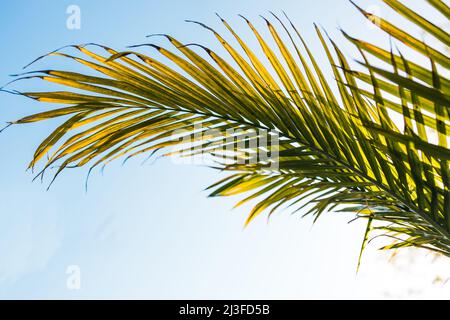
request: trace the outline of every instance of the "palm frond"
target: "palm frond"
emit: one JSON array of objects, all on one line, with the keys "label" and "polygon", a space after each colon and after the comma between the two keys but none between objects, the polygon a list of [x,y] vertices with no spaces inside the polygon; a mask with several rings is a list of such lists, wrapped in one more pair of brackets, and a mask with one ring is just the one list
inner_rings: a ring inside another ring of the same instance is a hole
[{"label": "palm frond", "polygon": [[[29,123],[59,117],[69,117],[45,139],[35,152],[30,168],[34,168],[48,154],[39,176],[58,163],[54,178],[66,168],[89,165],[91,170],[121,157],[127,160],[141,154],[193,156],[200,154],[209,154],[219,169],[232,172],[230,176],[211,187],[211,196],[247,195],[238,205],[257,200],[246,224],[266,210],[271,214],[282,207],[319,217],[324,211],[351,212],[369,221],[362,250],[371,231],[378,231],[397,240],[386,249],[410,246],[422,247],[450,256],[450,151],[447,144],[449,128],[450,82],[442,73],[449,68],[450,60],[444,52],[431,47],[388,22],[357,7],[360,12],[384,31],[416,52],[427,57],[430,63],[426,67],[408,60],[405,56],[344,34],[360,50],[362,71],[355,70],[335,42],[316,27],[317,36],[323,46],[336,82],[330,83],[299,32],[287,17],[264,18],[269,36],[265,35],[247,19],[243,18],[258,42],[263,55],[257,55],[224,19],[219,19],[236,45],[210,27],[198,22],[193,22],[212,33],[229,56],[222,57],[210,48],[199,44],[185,44],[165,34],[170,49],[148,43],[120,52],[102,45],[78,45],[49,53],[81,64],[93,72],[84,74],[60,70],[42,70],[21,75],[18,80],[37,78],[66,87],[65,91],[20,93],[41,102],[60,104],[64,106],[20,119],[13,124]],[[450,42],[448,33],[397,0],[383,0],[386,4],[446,46]],[[448,16],[448,9],[442,1],[429,1],[431,5]],[[392,69],[381,68],[370,62],[374,58],[388,64]],[[262,140],[268,140],[268,135],[277,137],[276,143],[258,144]],[[395,123],[391,113],[402,115],[403,123]],[[262,148],[269,155],[261,157]]]}]

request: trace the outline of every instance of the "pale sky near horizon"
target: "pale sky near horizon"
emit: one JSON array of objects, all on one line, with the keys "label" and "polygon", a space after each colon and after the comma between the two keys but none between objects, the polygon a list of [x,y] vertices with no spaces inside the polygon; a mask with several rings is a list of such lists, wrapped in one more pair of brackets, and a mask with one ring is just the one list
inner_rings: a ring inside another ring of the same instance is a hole
[{"label": "pale sky near horizon", "polygon": [[[98,172],[91,174],[88,192],[83,189],[87,171],[83,169],[68,170],[60,176],[50,190],[46,191],[49,180],[32,182],[33,174],[25,170],[37,146],[60,121],[51,121],[44,123],[12,127],[0,134],[0,299],[68,298],[233,299],[382,298],[450,298],[449,262],[444,260],[433,261],[432,257],[422,253],[402,254],[394,261],[388,261],[389,255],[376,250],[382,243],[370,244],[366,250],[360,273],[355,272],[365,225],[358,222],[348,224],[352,215],[325,214],[314,227],[310,218],[301,219],[300,215],[276,214],[268,221],[263,214],[246,229],[242,227],[250,207],[230,210],[239,198],[208,198],[203,189],[218,180],[221,175],[213,170],[199,166],[176,165],[166,158],[152,164],[140,165],[139,159],[121,167],[120,161],[107,167],[103,175]],[[243,14],[252,19],[263,30],[264,25],[258,15],[285,10],[301,31],[322,66],[327,66],[313,27],[314,22],[324,27],[350,57],[355,53],[338,31],[338,26],[359,37],[384,44],[388,43],[388,37],[371,27],[347,0],[294,1],[290,0],[193,1],[171,0],[162,1],[146,0],[114,1],[98,0],[30,1],[18,0],[1,4],[0,27],[3,43],[0,53],[0,86],[10,80],[9,74],[21,72],[23,66],[42,54],[65,45],[92,42],[101,43],[122,50],[129,45],[147,42],[146,35],[156,33],[169,33],[186,42],[197,42],[219,48],[212,35],[194,25],[186,23],[185,19],[199,20],[224,31],[214,13],[218,12],[229,20],[238,31],[249,36],[246,26],[236,15]],[[0,93],[0,124],[40,110],[41,104],[22,97]],[[68,5],[77,5],[81,10],[81,30],[71,30],[66,27]],[[81,272],[81,289],[72,291],[67,288],[67,267],[77,265]],[[358,1],[363,7],[378,10],[386,18],[397,19],[379,0]],[[409,1],[439,24],[447,24],[420,0]],[[44,70],[55,63],[68,69],[68,64],[53,58],[41,61],[32,68]],[[16,84],[16,89],[46,87],[41,82]]]}]

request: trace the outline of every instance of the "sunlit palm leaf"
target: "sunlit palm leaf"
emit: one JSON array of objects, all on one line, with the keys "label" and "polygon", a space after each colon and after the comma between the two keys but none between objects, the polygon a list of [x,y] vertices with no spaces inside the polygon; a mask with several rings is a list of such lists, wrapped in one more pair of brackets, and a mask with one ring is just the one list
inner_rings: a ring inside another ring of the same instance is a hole
[{"label": "sunlit palm leaf", "polygon": [[[425,44],[386,21],[359,9],[363,14],[391,36],[429,59],[430,66],[426,67],[407,60],[403,55],[345,35],[360,51],[363,70],[355,71],[335,43],[316,30],[328,58],[336,83],[329,83],[306,43],[290,21],[274,16],[274,21],[265,20],[271,39],[265,37],[249,20],[244,19],[260,45],[263,55],[259,57],[225,20],[220,19],[240,48],[236,47],[210,27],[195,22],[212,33],[229,55],[227,59],[199,44],[184,44],[165,34],[172,50],[151,43],[142,45],[142,50],[121,52],[99,45],[71,46],[79,53],[71,55],[60,50],[48,54],[73,60],[95,71],[96,76],[58,70],[43,70],[22,75],[20,79],[38,78],[68,87],[68,91],[26,92],[20,93],[42,102],[63,104],[67,106],[24,118],[13,123],[27,123],[65,116],[71,116],[39,146],[31,163],[31,169],[48,154],[48,159],[40,174],[57,164],[55,177],[66,168],[90,165],[91,170],[120,157],[127,160],[141,154],[153,155],[157,154],[191,156],[207,152],[216,162],[216,167],[234,174],[212,186],[212,196],[226,196],[249,193],[238,205],[254,200],[258,201],[248,218],[247,223],[264,211],[272,213],[279,208],[288,208],[318,217],[325,211],[352,212],[369,221],[363,245],[364,249],[370,231],[378,230],[397,240],[386,248],[411,246],[422,247],[450,256],[450,178],[449,169],[450,151],[447,144],[449,128],[450,82],[439,70],[449,68],[450,60],[446,54]],[[446,45],[450,42],[448,33],[419,15],[398,1],[384,0],[389,6]],[[260,146],[244,147],[265,136],[269,130],[279,136],[279,143],[267,146],[267,151],[277,155],[277,167],[267,159],[260,159],[258,153]],[[391,65],[392,69],[381,69],[369,61],[372,56]],[[435,8],[448,14],[448,8],[441,1],[429,1]],[[391,117],[392,112],[400,113],[404,121],[398,125]],[[221,151],[226,147],[234,152],[225,156]],[[228,140],[231,130],[240,132]],[[203,136],[207,133],[215,129],[215,135]],[[431,137],[430,131],[437,137],[435,142]],[[167,150],[178,145],[178,151]],[[196,145],[186,144],[187,139]]]}]

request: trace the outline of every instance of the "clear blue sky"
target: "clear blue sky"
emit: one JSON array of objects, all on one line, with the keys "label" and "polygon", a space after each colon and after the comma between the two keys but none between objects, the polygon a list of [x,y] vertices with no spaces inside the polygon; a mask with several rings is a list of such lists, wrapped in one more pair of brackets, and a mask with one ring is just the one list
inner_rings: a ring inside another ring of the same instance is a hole
[{"label": "clear blue sky", "polygon": [[[31,182],[33,175],[25,170],[35,148],[59,121],[10,128],[0,135],[0,298],[321,298],[405,297],[411,294],[416,297],[449,297],[448,287],[429,288],[434,272],[423,272],[430,262],[426,259],[418,260],[413,269],[386,263],[386,255],[375,252],[376,246],[369,246],[360,274],[356,277],[355,269],[364,226],[358,223],[347,224],[351,216],[326,215],[312,228],[310,220],[282,213],[272,217],[269,223],[263,216],[244,231],[243,226],[249,207],[230,210],[237,199],[208,199],[202,190],[221,176],[216,172],[203,167],[175,165],[168,160],[161,160],[152,165],[141,166],[139,161],[131,162],[122,168],[119,162],[108,167],[103,175],[96,173],[91,176],[88,194],[84,190],[86,170],[67,170],[47,192],[47,183]],[[321,52],[312,27],[313,22],[319,23],[343,44],[337,29],[339,25],[353,34],[380,42],[386,37],[368,27],[364,20],[348,2],[343,0],[291,0],[191,1],[173,0],[87,1],[18,0],[3,3],[0,13],[2,48],[0,52],[0,85],[10,80],[8,74],[20,72],[22,67],[36,57],[64,45],[91,42],[103,43],[120,50],[128,45],[146,42],[145,35],[153,33],[169,33],[184,41],[216,45],[210,34],[183,21],[190,18],[221,28],[214,12],[224,15],[239,30],[248,35],[247,26],[235,15],[244,14],[264,27],[257,15],[285,10],[295,22],[315,52]],[[0,98],[0,123],[38,111],[42,105],[24,98],[1,93]],[[81,30],[66,29],[66,8],[73,3],[81,8]],[[81,290],[68,290],[66,269],[69,265],[78,265],[81,271]],[[60,61],[54,58],[41,61],[34,68],[44,69]],[[45,87],[42,83],[31,82],[18,85],[16,89]],[[367,7],[382,1],[358,1]],[[343,43],[344,51],[351,54],[355,51]],[[380,5],[383,14],[389,18],[392,14]],[[319,61],[323,61],[323,54],[318,54]]]}]

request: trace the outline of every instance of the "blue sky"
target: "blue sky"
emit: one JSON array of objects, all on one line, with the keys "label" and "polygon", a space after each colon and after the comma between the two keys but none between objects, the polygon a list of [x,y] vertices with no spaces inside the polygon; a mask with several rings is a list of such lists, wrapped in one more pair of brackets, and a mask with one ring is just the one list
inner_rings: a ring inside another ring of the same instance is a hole
[{"label": "blue sky", "polygon": [[[408,255],[397,264],[387,262],[388,255],[375,251],[376,245],[369,247],[359,276],[355,272],[364,225],[357,223],[347,224],[351,216],[327,215],[313,227],[311,219],[300,219],[300,215],[276,214],[268,223],[266,217],[259,217],[247,230],[242,227],[250,207],[230,210],[237,199],[208,199],[203,189],[221,177],[220,173],[198,166],[175,165],[169,160],[161,160],[153,164],[141,165],[139,160],[123,166],[116,162],[107,168],[103,175],[97,172],[91,176],[88,193],[83,189],[87,170],[67,170],[47,192],[48,182],[31,182],[33,175],[25,169],[36,147],[59,121],[49,122],[10,128],[0,135],[0,298],[224,298],[276,299],[280,298],[449,297],[448,286],[431,286],[434,275],[442,271],[442,263],[437,262],[430,267],[430,257]],[[36,57],[64,45],[91,42],[103,43],[119,50],[128,45],[146,42],[146,34],[169,33],[184,41],[216,45],[211,34],[183,21],[192,18],[220,28],[215,12],[219,12],[244,34],[250,35],[245,25],[236,15],[243,14],[262,25],[258,16],[271,10],[277,12],[286,11],[299,28],[322,64],[326,65],[311,23],[317,22],[342,43],[343,52],[354,55],[354,50],[346,44],[337,30],[338,25],[358,36],[385,43],[387,37],[370,28],[349,2],[342,0],[299,1],[288,0],[196,1],[168,0],[164,1],[134,0],[126,1],[18,1],[1,4],[0,23],[3,45],[0,54],[0,84],[10,81],[9,74],[20,72],[21,68]],[[2,93],[0,97],[0,122],[3,123],[40,110],[42,105],[24,98]],[[81,30],[66,29],[67,7],[73,4],[81,8]],[[81,290],[68,290],[66,268],[72,265],[80,266]],[[55,65],[69,67],[54,57],[39,62],[34,68],[42,69]],[[43,83],[30,82],[16,85],[16,89],[46,87]],[[365,6],[379,5],[381,1],[359,1]],[[380,5],[381,12],[388,18],[393,15]],[[404,261],[415,260],[414,268]]]}]

